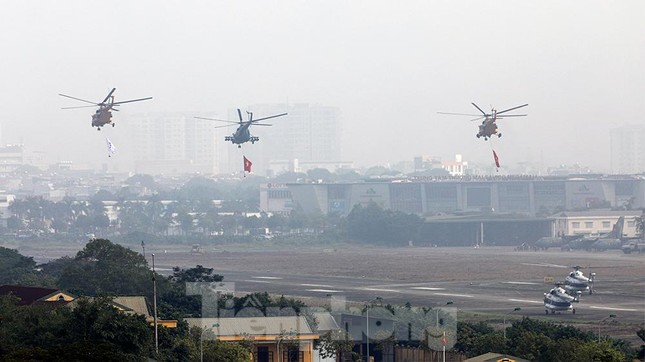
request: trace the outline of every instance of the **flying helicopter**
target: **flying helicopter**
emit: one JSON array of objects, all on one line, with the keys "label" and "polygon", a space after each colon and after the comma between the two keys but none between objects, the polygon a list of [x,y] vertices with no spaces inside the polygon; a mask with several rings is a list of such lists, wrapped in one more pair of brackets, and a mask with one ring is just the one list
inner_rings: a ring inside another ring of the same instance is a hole
[{"label": "flying helicopter", "polygon": [[113,88],[108,94],[103,101],[98,103],[78,98],[63,94],[58,94],[61,96],[92,104],[91,106],[86,106],[64,107],[61,109],[73,109],[99,106],[99,107],[92,116],[91,126],[96,128],[100,131],[101,127],[111,123],[112,127],[115,125],[112,121],[112,110],[119,111],[115,107],[121,104],[152,99],[152,97],[141,98],[137,99],[115,102],[113,94],[117,88]]},{"label": "flying helicopter", "polygon": [[579,302],[579,296],[580,292],[575,293],[575,295],[569,294],[565,289],[561,287],[562,283],[556,283],[554,288],[551,289],[548,293],[544,293],[544,298],[543,300],[545,309],[547,314],[555,314],[556,311],[571,311],[573,315],[576,313],[576,309],[573,307],[572,303]]},{"label": "flying helicopter", "polygon": [[590,295],[593,294],[593,286],[594,280],[596,273],[590,273],[589,277],[585,276],[581,270],[580,272],[581,266],[575,266],[573,271],[565,278],[565,284],[564,289],[570,294],[574,294],[580,292],[584,292],[588,291]]},{"label": "flying helicopter", "polygon": [[287,115],[289,113],[284,113],[261,118],[257,119],[253,119],[253,113],[248,111],[246,112],[248,116],[248,120],[244,122],[241,110],[237,109],[239,118],[239,122],[235,121],[223,120],[211,118],[199,117],[194,118],[229,123],[229,125],[219,126],[214,128],[230,127],[229,126],[237,125],[238,127],[234,133],[229,136],[225,136],[225,141],[230,141],[234,144],[237,144],[240,149],[242,143],[249,142],[253,143],[259,141],[259,137],[251,135],[249,128],[251,125],[258,126],[271,126],[271,124],[261,123],[257,123],[257,122]]},{"label": "flying helicopter", "polygon": [[502,119],[508,117],[518,117],[527,116],[527,114],[513,114],[515,115],[502,114],[510,111],[527,106],[529,104],[525,104],[500,111],[498,111],[493,107],[491,107],[491,113],[487,113],[474,103],[470,103],[481,112],[481,115],[477,114],[468,114],[456,113],[438,112],[439,114],[456,115],[478,117],[471,120],[472,121],[478,121],[483,119],[482,123],[479,126],[479,130],[475,137],[479,138],[483,137],[485,141],[495,135],[499,138],[503,135],[498,130],[496,122],[498,119]]}]

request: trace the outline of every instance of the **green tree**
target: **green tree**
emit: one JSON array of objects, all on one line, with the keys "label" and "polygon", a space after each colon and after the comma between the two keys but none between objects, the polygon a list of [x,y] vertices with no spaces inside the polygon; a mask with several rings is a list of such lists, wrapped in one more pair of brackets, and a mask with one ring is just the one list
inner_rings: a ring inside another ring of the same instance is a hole
[{"label": "green tree", "polygon": [[323,358],[330,358],[335,357],[336,361],[345,361],[344,357],[350,354],[354,354],[352,351],[354,344],[352,338],[348,333],[341,329],[333,330],[321,335],[317,347],[320,351],[320,356]]},{"label": "green tree", "polygon": [[0,285],[5,284],[17,284],[24,278],[30,275],[35,275],[36,273],[35,269],[36,263],[32,257],[27,257],[19,254],[17,250],[0,247]]},{"label": "green tree", "polygon": [[94,296],[102,294],[117,295],[143,295],[151,297],[151,288],[152,274],[144,257],[140,254],[124,247],[113,243],[105,239],[95,239],[86,244],[85,248],[77,253],[73,260],[65,268],[61,274],[58,283],[59,287],[77,294]]},{"label": "green tree", "polygon": [[203,353],[204,361],[215,362],[219,361],[242,362],[249,362],[253,361],[251,352],[238,343],[233,343],[218,341],[203,341]]}]

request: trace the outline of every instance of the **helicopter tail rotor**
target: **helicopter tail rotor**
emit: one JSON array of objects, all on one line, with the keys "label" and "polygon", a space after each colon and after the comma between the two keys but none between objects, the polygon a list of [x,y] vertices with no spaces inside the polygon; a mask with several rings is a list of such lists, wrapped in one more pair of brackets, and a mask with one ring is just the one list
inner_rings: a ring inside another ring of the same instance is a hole
[{"label": "helicopter tail rotor", "polygon": [[239,123],[242,123],[243,121],[241,110],[238,108],[237,110],[239,118]]}]

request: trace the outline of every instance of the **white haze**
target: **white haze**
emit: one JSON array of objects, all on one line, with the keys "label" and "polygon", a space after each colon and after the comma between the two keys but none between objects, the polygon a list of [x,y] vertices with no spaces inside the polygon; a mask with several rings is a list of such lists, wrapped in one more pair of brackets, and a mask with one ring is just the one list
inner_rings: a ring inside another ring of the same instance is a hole
[{"label": "white haze", "polygon": [[[110,137],[124,161],[133,141],[118,133],[128,114],[147,112],[211,112],[225,116],[228,109],[261,103],[308,103],[339,107],[343,117],[343,159],[361,166],[412,160],[415,155],[436,155],[448,160],[458,153],[471,162],[491,162],[490,144],[474,137],[478,126],[466,117],[444,116],[436,112],[475,112],[470,102],[502,109],[529,102],[528,117],[498,121],[503,137],[493,143],[504,163],[541,162],[547,165],[580,163],[601,171],[609,171],[609,129],[629,124],[643,124],[645,110],[645,1],[338,1],[93,1],[5,0],[0,11],[0,118],[2,143],[22,143],[48,161],[69,160],[97,166],[106,162],[105,136]],[[60,107],[80,105],[56,94],[63,93],[90,100],[101,101],[113,86],[119,100],[151,96],[154,100],[121,106],[124,111],[114,114],[117,126],[98,132],[89,126],[93,108],[62,111]]]}]

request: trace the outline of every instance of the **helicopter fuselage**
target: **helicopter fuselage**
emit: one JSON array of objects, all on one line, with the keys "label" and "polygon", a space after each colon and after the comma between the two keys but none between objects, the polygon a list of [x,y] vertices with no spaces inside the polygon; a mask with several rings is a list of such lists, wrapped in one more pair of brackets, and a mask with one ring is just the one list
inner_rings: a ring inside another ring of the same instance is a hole
[{"label": "helicopter fuselage", "polygon": [[100,127],[104,126],[104,125],[112,123],[112,113],[109,108],[100,107],[92,116],[92,124],[91,122],[92,127],[98,127],[100,131]]},{"label": "helicopter fuselage", "polygon": [[231,136],[226,136],[224,141],[231,141],[233,144],[237,144],[240,148],[242,144],[248,142],[254,143],[260,139],[257,137],[251,136],[249,128],[252,122],[243,122],[236,130]]},{"label": "helicopter fuselage", "polygon": [[485,140],[496,134],[501,138],[501,134],[498,133],[498,129],[495,118],[486,117],[479,126],[479,131],[477,135],[477,139],[478,138],[484,137]]}]

